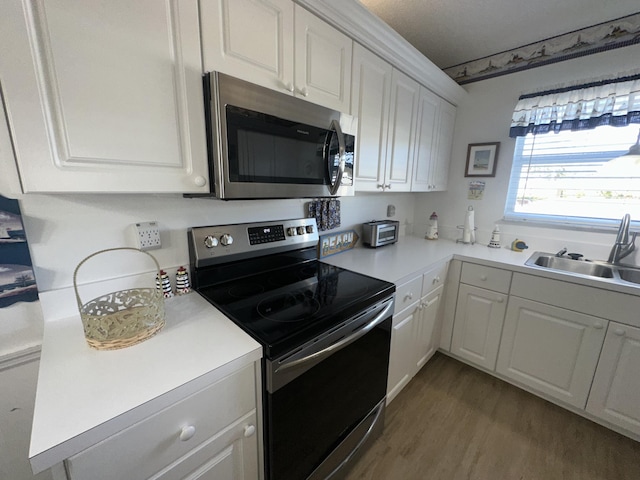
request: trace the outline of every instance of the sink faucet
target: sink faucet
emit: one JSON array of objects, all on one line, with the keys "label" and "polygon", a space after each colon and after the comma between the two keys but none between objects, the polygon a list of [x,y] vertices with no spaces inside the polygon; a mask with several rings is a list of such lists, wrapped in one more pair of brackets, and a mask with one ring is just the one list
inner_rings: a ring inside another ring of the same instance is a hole
[{"label": "sink faucet", "polygon": [[615,264],[619,263],[621,259],[633,252],[635,248],[635,241],[637,233],[633,231],[631,241],[629,241],[630,214],[625,214],[622,219],[617,233],[616,240],[611,250],[608,261],[610,263]]},{"label": "sink faucet", "polygon": [[563,248],[554,255],[557,257],[561,257],[568,252],[567,248],[565,247]]}]

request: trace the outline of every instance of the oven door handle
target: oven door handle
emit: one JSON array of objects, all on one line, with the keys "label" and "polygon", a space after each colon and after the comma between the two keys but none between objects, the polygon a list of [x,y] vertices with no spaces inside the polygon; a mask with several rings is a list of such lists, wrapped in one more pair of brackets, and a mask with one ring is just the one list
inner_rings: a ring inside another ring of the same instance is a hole
[{"label": "oven door handle", "polygon": [[395,302],[389,302],[383,310],[370,322],[356,332],[319,351],[299,359],[284,362],[278,366],[274,373],[278,373],[293,368],[298,367],[306,363],[319,361],[359,339],[385,320],[389,311],[393,306]]}]

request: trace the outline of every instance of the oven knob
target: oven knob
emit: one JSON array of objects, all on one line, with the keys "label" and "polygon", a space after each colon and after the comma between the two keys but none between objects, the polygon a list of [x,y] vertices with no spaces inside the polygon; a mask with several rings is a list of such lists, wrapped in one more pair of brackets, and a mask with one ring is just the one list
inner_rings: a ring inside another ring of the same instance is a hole
[{"label": "oven knob", "polygon": [[299,235],[303,235],[307,232],[305,232],[305,228],[304,226],[300,226],[298,227],[297,228],[297,232]]},{"label": "oven knob", "polygon": [[217,246],[218,244],[218,239],[211,235],[205,236],[204,243],[207,248],[212,248]]},{"label": "oven knob", "polygon": [[287,235],[290,236],[295,236],[297,233],[297,231],[295,227],[291,227],[287,228]]},{"label": "oven knob", "polygon": [[231,235],[227,234],[223,234],[220,238],[220,242],[223,246],[227,246],[232,244],[233,242],[233,238]]},{"label": "oven knob", "polygon": [[312,225],[308,225],[307,227],[306,225],[306,232],[309,233],[313,233],[314,230]]}]

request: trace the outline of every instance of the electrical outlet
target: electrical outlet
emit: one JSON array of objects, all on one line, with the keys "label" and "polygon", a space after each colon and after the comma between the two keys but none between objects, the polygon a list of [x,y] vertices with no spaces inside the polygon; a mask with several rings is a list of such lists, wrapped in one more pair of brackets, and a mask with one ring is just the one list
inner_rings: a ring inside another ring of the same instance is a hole
[{"label": "electrical outlet", "polygon": [[159,228],[157,222],[153,221],[154,222],[141,222],[133,224],[132,228],[135,240],[138,248],[143,251],[161,248],[161,242]]}]

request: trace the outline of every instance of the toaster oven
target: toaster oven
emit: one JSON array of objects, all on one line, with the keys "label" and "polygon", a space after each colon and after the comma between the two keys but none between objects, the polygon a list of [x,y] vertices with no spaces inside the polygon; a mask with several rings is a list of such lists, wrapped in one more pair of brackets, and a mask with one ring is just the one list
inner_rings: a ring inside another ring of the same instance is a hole
[{"label": "toaster oven", "polygon": [[373,221],[362,224],[362,232],[363,244],[370,247],[374,248],[394,243],[398,240],[399,228],[399,221],[383,220],[381,221]]}]

